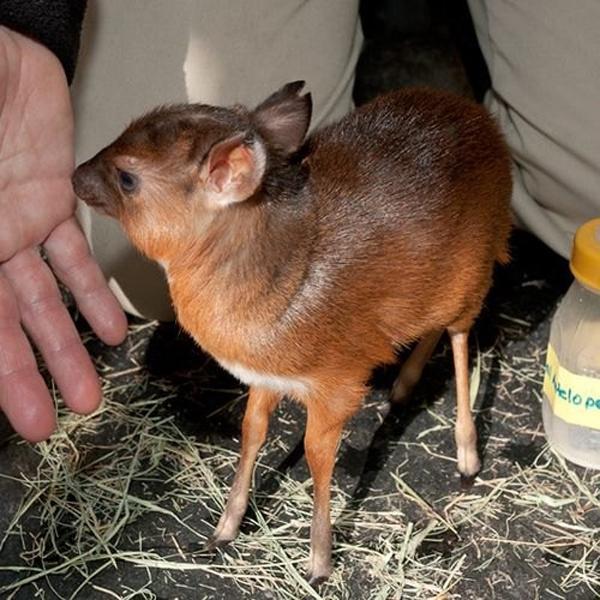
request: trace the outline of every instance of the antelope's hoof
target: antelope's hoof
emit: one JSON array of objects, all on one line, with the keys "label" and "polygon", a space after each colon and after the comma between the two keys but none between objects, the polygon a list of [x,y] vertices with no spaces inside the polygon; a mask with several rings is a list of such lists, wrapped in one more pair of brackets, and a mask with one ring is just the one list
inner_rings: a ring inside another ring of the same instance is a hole
[{"label": "antelope's hoof", "polygon": [[477,473],[471,475],[467,475],[460,473],[460,487],[461,491],[467,491],[471,489],[473,485],[477,475]]},{"label": "antelope's hoof", "polygon": [[310,571],[306,575],[306,579],[312,588],[316,589],[326,581],[329,577],[329,573],[325,574],[316,574]]},{"label": "antelope's hoof", "polygon": [[218,548],[222,548],[226,546],[232,542],[234,538],[228,539],[224,538],[220,538],[216,536],[212,536],[205,545],[203,549],[204,552],[215,552]]}]

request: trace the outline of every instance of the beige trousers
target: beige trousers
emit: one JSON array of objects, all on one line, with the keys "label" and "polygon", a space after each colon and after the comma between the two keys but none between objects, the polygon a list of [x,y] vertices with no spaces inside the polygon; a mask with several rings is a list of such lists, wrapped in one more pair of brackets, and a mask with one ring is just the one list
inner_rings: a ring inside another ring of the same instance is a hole
[{"label": "beige trousers", "polygon": [[491,75],[492,89],[486,99],[487,105],[499,120],[513,155],[515,167],[513,207],[519,221],[561,255],[568,257],[574,231],[582,222],[600,216],[600,2],[596,0],[578,0],[572,3],[561,0],[469,0],[477,35]]},{"label": "beige trousers", "polygon": [[[218,104],[241,102],[253,105],[287,81],[306,79],[315,103],[313,126],[337,118],[350,109],[354,69],[362,41],[358,12],[358,0],[250,0],[97,0],[89,6],[78,73],[73,88],[77,130],[76,148],[78,161],[85,160],[115,138],[131,119],[156,104],[175,101],[195,101]],[[600,98],[600,1],[584,0],[568,3],[563,0],[528,0],[509,2],[497,0],[469,0],[476,31],[493,80],[486,102],[497,117],[513,154],[515,181],[513,204],[518,221],[564,256],[568,256],[573,233],[579,224],[600,214],[600,129],[597,116]],[[118,297],[127,311],[151,318],[173,317],[162,272],[158,267],[141,258],[126,241],[117,223],[81,208],[81,220],[93,250]]]},{"label": "beige trousers", "polygon": [[[78,163],[90,157],[116,138],[131,119],[159,104],[173,102],[197,102],[226,105],[239,102],[253,106],[288,81],[304,79],[314,98],[313,127],[339,118],[353,107],[351,97],[355,68],[362,42],[357,0],[96,0],[90,3],[86,17],[79,65],[72,89],[76,120],[76,155]],[[98,215],[81,205],[79,215],[93,252],[123,306],[128,312],[149,318],[170,319],[173,315],[164,276],[159,267],[141,257],[131,246],[115,221]]]}]

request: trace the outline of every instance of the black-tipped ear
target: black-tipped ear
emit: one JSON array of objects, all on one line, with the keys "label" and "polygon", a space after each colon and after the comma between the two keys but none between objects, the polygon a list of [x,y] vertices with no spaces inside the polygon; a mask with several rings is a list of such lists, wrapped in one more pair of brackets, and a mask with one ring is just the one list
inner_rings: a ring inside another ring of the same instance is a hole
[{"label": "black-tipped ear", "polygon": [[295,81],[287,84],[270,96],[257,107],[252,114],[253,121],[258,130],[267,140],[271,144],[287,154],[291,154],[299,149],[303,142],[310,123],[312,108],[312,102],[310,93],[299,95],[305,84],[305,81]]}]

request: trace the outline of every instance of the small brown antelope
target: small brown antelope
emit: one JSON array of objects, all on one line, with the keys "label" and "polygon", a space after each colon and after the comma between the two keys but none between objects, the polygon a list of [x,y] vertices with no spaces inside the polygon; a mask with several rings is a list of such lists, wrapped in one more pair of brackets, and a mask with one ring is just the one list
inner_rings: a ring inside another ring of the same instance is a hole
[{"label": "small brown antelope", "polygon": [[227,505],[213,535],[213,547],[235,539],[247,506],[254,461],[266,436],[270,414],[285,394],[302,403],[307,409],[305,451],[315,487],[308,578],[314,585],[330,575],[331,566],[330,485],[337,447],[345,422],[359,409],[373,367],[394,361],[397,348],[418,342],[393,387],[392,400],[400,401],[412,390],[444,329],[450,334],[457,384],[456,438],[459,473],[471,477],[480,469],[468,390],[468,334],[490,285],[494,261],[506,262],[511,186],[509,155],[493,121],[481,106],[450,94],[426,89],[408,89],[384,95],[305,139],[311,115],[311,95],[302,95],[303,81],[283,86],[254,110],[180,104],[157,109],[131,124],[116,141],[77,169],[72,182],[79,198],[119,220],[136,247],[165,268],[179,323],[226,369],[250,387],[242,434],[241,457]]}]

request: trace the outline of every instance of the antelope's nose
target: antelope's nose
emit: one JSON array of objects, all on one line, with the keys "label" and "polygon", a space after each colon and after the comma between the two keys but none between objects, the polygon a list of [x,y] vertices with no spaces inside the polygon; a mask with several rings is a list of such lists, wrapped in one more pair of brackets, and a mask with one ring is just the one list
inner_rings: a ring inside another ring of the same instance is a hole
[{"label": "antelope's nose", "polygon": [[89,161],[80,165],[75,171],[72,178],[72,183],[76,196],[90,206],[101,212],[112,216],[113,214],[111,198],[104,183],[102,175],[99,171],[100,170]]}]

